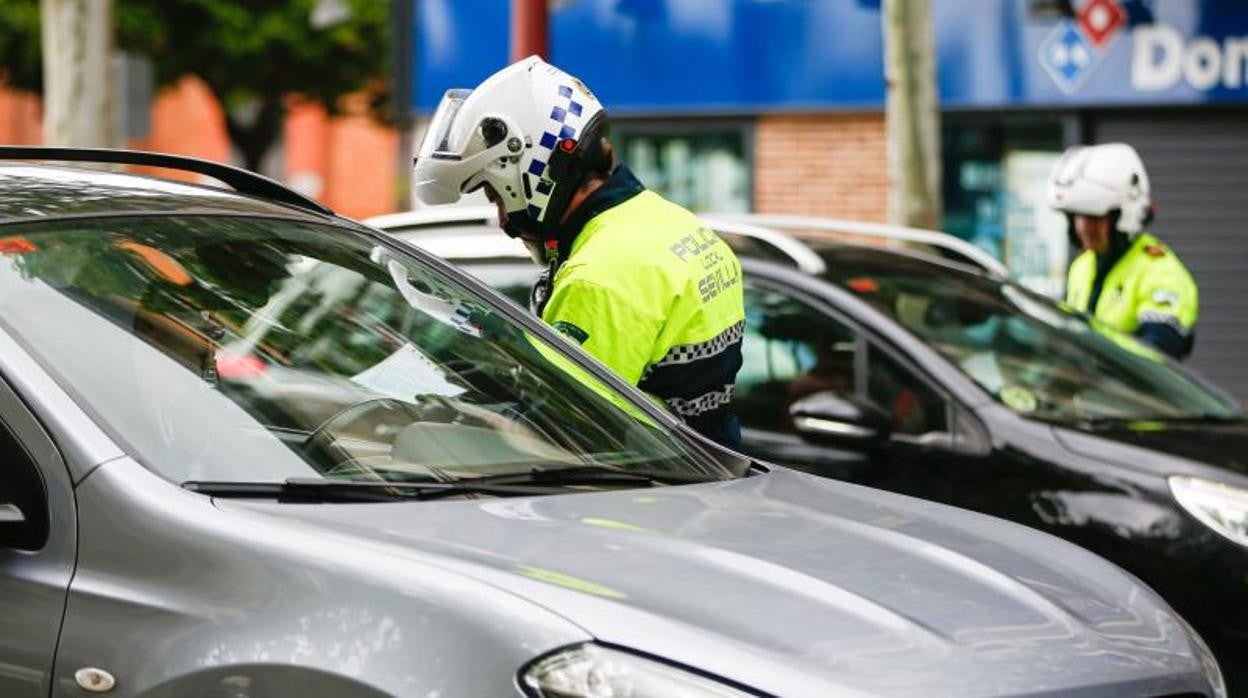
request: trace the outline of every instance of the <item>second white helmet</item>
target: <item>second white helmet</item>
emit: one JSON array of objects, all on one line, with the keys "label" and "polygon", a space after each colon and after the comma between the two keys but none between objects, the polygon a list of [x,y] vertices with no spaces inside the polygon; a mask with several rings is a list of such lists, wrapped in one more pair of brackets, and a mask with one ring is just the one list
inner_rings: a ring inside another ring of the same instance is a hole
[{"label": "second white helmet", "polygon": [[1117,229],[1128,234],[1139,233],[1151,219],[1151,201],[1149,180],[1142,161],[1135,149],[1123,142],[1090,146],[1077,146],[1067,149],[1054,168],[1049,181],[1047,198],[1050,206],[1068,214],[1103,216],[1117,211]]},{"label": "second white helmet", "polygon": [[415,192],[425,204],[453,204],[462,194],[488,184],[502,201],[508,216],[507,232],[514,235],[521,231],[539,231],[552,238],[573,194],[590,171],[599,167],[600,139],[606,135],[606,114],[601,104],[578,79],[534,56],[500,70],[473,90],[450,90],[445,94],[430,123],[414,164]]}]

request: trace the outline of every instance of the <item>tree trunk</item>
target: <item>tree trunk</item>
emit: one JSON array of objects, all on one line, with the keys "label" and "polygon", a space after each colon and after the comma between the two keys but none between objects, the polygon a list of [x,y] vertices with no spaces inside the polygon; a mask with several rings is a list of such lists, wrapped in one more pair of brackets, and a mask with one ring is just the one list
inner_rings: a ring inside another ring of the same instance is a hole
[{"label": "tree trunk", "polygon": [[[236,109],[227,111],[226,123],[228,133],[232,143],[242,156],[245,168],[260,173],[265,156],[281,134],[283,126],[284,110],[280,100],[263,100],[253,109]],[[214,90],[220,99],[221,92]]]},{"label": "tree trunk", "polygon": [[888,213],[890,222],[930,229],[940,229],[942,217],[940,122],[936,89],[933,32],[929,0],[884,0],[885,75],[887,88],[886,112],[887,161],[890,184]]},{"label": "tree trunk", "polygon": [[42,46],[44,81],[44,140],[48,145],[74,147],[113,147],[119,144],[114,103],[113,44],[113,0],[41,0]]}]

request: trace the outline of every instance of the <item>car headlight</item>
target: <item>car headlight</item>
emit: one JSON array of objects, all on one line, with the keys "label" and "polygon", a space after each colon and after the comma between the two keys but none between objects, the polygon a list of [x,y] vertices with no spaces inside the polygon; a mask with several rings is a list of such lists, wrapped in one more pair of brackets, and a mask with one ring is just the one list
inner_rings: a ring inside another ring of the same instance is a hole
[{"label": "car headlight", "polygon": [[1241,545],[1248,546],[1248,490],[1197,478],[1182,476],[1173,476],[1168,479],[1170,487],[1177,501],[1186,511],[1219,534]]},{"label": "car headlight", "polygon": [[521,682],[527,693],[536,698],[748,698],[750,694],[680,668],[618,650],[587,644],[563,650],[537,660],[521,671]]}]

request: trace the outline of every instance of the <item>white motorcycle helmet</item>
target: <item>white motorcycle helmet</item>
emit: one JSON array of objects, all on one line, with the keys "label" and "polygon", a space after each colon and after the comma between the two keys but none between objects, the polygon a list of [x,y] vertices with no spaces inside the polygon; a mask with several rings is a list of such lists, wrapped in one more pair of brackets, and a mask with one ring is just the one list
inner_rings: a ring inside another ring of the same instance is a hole
[{"label": "white motorcycle helmet", "polygon": [[609,171],[610,163],[603,163],[602,139],[606,136],[606,112],[594,95],[576,78],[532,55],[492,75],[473,90],[454,89],[446,92],[429,125],[414,162],[415,192],[422,202],[432,205],[453,203],[466,193],[488,184],[501,199],[508,216],[503,230],[514,237],[524,233],[553,240],[573,194],[591,173]]},{"label": "white motorcycle helmet", "polygon": [[1122,143],[1111,143],[1092,146],[1077,146],[1067,149],[1054,168],[1050,178],[1047,198],[1050,206],[1065,213],[1073,219],[1073,215],[1103,216],[1116,213],[1116,229],[1129,235],[1140,232],[1152,219],[1149,179],[1141,159],[1132,146]]}]

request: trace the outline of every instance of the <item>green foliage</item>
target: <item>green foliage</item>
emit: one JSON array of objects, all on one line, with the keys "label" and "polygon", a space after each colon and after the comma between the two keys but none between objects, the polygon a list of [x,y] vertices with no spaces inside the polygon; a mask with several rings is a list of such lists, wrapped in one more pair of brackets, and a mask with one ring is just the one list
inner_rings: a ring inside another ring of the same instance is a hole
[{"label": "green foliage", "polygon": [[292,92],[325,104],[332,112],[341,96],[386,78],[389,60],[389,3],[382,0],[340,0],[351,12],[345,20],[325,28],[314,27],[310,19],[320,0],[117,0],[116,32],[118,48],[152,57],[158,84],[168,84],[189,73],[204,79],[229,109],[281,99]]},{"label": "green foliage", "polygon": [[[229,134],[253,170],[280,132],[285,100],[293,95],[313,100],[336,112],[342,96],[364,89],[375,92],[369,106],[380,116],[385,105],[384,86],[390,63],[390,3],[385,0],[336,0],[350,11],[340,21],[325,27],[314,26],[311,17],[322,0],[115,0],[115,39],[118,49],[151,58],[158,87],[171,84],[190,73],[204,80],[227,109]],[[0,0],[0,71],[8,83],[26,89],[41,90],[39,0]]]},{"label": "green foliage", "polygon": [[0,81],[18,88],[39,91],[42,87],[40,48],[39,0],[0,0]]}]

